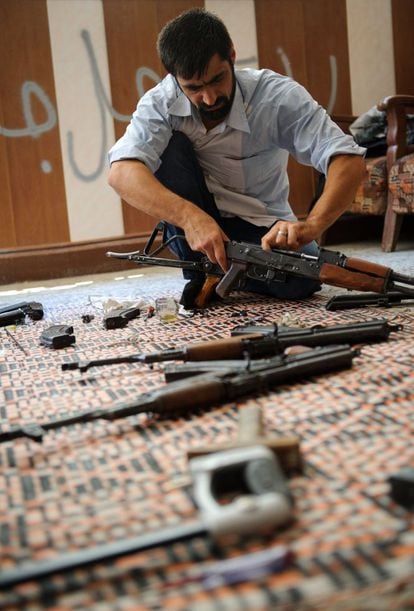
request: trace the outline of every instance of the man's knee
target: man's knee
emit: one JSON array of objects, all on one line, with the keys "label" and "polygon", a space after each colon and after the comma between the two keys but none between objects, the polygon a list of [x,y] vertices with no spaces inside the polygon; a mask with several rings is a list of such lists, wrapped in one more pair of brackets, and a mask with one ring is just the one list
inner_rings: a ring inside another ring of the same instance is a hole
[{"label": "man's knee", "polygon": [[155,175],[162,174],[162,166],[165,165],[176,167],[185,167],[193,163],[195,154],[192,143],[184,133],[178,131],[174,131],[166,148],[161,156],[162,165]]}]

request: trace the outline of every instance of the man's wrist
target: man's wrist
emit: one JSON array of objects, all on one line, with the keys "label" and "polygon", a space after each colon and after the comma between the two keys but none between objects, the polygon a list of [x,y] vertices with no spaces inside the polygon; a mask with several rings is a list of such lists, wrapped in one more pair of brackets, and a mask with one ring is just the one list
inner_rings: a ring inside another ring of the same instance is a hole
[{"label": "man's wrist", "polygon": [[199,209],[196,205],[189,201],[181,197],[177,203],[175,216],[173,223],[185,230],[189,226],[194,224],[195,220],[199,214],[204,215],[203,211]]},{"label": "man's wrist", "polygon": [[331,221],[327,219],[322,219],[314,217],[310,217],[305,221],[306,233],[310,235],[311,240],[316,239],[335,221],[333,220]]}]

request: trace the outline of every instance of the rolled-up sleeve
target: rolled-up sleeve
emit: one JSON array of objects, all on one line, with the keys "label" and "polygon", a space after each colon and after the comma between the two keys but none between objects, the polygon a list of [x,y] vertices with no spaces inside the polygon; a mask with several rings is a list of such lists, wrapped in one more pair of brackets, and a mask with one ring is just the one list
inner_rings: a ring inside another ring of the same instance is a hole
[{"label": "rolled-up sleeve", "polygon": [[130,159],[135,159],[141,161],[154,173],[160,166],[160,158],[172,135],[172,129],[168,113],[168,99],[165,94],[162,82],[144,95],[139,101],[136,109],[124,134],[109,151],[108,156],[110,165],[115,161]]},{"label": "rolled-up sleeve", "polygon": [[[318,104],[302,86],[295,82],[286,83],[286,90],[276,114],[277,120],[275,127],[275,137],[279,145],[287,149],[298,162],[315,167],[321,173],[326,174],[330,160],[333,156],[341,154],[350,154],[363,156],[367,152],[365,148],[359,146],[351,136],[344,133],[330,117],[324,108]],[[286,103],[282,102],[284,97]]]}]

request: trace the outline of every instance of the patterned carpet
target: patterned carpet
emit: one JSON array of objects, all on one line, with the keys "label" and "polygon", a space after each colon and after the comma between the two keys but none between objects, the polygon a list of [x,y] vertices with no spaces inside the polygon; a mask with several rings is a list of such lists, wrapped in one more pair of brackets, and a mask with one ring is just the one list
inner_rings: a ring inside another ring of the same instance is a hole
[{"label": "patterned carpet", "polygon": [[[329,312],[324,308],[329,297],[343,290],[327,287],[306,302],[283,302],[245,293],[234,293],[205,312],[193,316],[181,310],[173,322],[162,322],[158,316],[146,317],[147,308],[160,296],[179,298],[184,283],[176,270],[131,268],[131,277],[111,275],[34,286],[0,287],[0,305],[35,300],[44,306],[44,319],[34,322],[29,319],[13,328],[0,328],[0,433],[12,425],[51,421],[88,408],[110,408],[117,403],[135,401],[141,394],[164,386],[163,364],[121,364],[91,369],[84,373],[60,370],[63,362],[146,353],[203,340],[229,337],[232,327],[254,320],[259,324],[277,322],[294,326],[329,325],[382,318],[404,327],[380,343],[362,345],[351,369],[332,372],[281,385],[271,391],[185,413],[175,412],[163,418],[146,413],[110,422],[102,420],[50,430],[41,444],[25,438],[0,444],[0,555],[2,572],[73,552],[186,524],[198,518],[189,471],[187,451],[201,445],[226,443],[237,438],[239,412],[250,405],[261,407],[266,435],[298,435],[304,463],[303,471],[287,479],[294,503],[291,523],[252,535],[225,537],[214,542],[206,536],[132,555],[0,591],[0,608],[63,611],[75,609],[120,610],[167,610],[281,609],[295,611],[323,609],[384,611],[414,609],[414,514],[392,500],[388,478],[405,467],[414,467],[413,307],[369,308]],[[279,545],[287,545],[294,557],[283,570],[235,584],[210,587],[191,579],[217,560],[238,557]],[[414,273],[414,251],[404,249],[385,255],[376,247],[356,248],[347,246],[337,250],[390,266],[401,272]],[[140,303],[141,315],[122,329],[104,329],[103,316],[108,301]],[[55,323],[74,326],[75,344],[56,350],[39,344],[41,332]],[[93,317],[90,322],[82,322],[85,315]]]}]

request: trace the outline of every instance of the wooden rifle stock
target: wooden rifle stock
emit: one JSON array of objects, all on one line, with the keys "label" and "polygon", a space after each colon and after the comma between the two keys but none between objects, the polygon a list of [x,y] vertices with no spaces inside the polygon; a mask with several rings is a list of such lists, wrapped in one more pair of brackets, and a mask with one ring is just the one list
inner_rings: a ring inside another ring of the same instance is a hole
[{"label": "wooden rifle stock", "polygon": [[348,269],[362,272],[367,274],[371,274],[375,276],[385,278],[383,279],[388,279],[392,271],[391,268],[364,260],[356,258],[347,257],[345,267]]},{"label": "wooden rifle stock", "polygon": [[213,296],[215,292],[216,287],[220,281],[220,278],[212,275],[207,275],[206,279],[203,285],[194,302],[194,306],[198,309],[205,309],[211,301]]},{"label": "wooden rifle stock", "polygon": [[327,263],[325,263],[321,266],[319,278],[322,283],[353,290],[370,291],[381,293],[386,292],[386,279],[383,277],[376,277],[350,270],[350,269],[334,265]]}]

